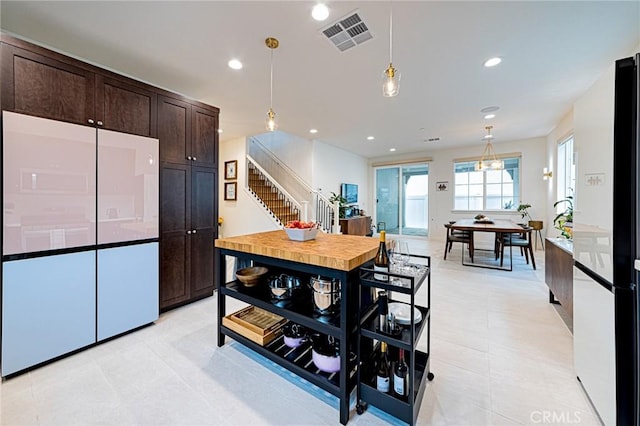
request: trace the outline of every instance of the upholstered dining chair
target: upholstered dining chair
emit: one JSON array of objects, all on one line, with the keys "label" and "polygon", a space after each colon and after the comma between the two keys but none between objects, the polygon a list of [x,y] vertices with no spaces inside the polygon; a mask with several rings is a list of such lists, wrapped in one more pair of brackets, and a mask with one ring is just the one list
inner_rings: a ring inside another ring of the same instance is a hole
[{"label": "upholstered dining chair", "polygon": [[451,251],[452,246],[454,242],[459,242],[468,245],[469,254],[473,263],[474,249],[473,236],[473,232],[469,231],[457,230],[451,229],[451,224],[444,224],[447,232],[445,248],[444,255],[444,261],[447,257],[447,253]]},{"label": "upholstered dining chair", "polygon": [[504,248],[509,246],[514,247],[520,247],[524,254],[527,265],[530,257],[534,271],[536,268],[535,261],[532,242],[533,228],[523,227],[523,231],[520,233],[507,233],[501,234],[498,243],[500,247],[500,266],[503,267],[504,255]]}]

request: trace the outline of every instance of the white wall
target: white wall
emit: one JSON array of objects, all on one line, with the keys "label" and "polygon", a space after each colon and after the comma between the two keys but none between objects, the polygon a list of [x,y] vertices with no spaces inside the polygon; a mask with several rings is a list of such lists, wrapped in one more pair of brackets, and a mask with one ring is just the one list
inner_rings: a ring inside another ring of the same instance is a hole
[{"label": "white wall", "polygon": [[[224,223],[220,229],[221,237],[228,237],[278,229],[275,223],[258,205],[245,188],[246,184],[246,141],[244,137],[229,141],[221,142],[219,146],[219,215],[224,218]],[[237,172],[238,180],[224,180],[224,161],[238,160]],[[224,201],[224,182],[237,182],[237,201]]]},{"label": "white wall", "polygon": [[368,173],[369,167],[366,159],[352,153],[319,141],[314,141],[312,155],[313,172],[312,181],[313,188],[321,190],[321,193],[327,197],[331,197],[332,192],[340,195],[341,183],[350,183],[358,185],[358,205],[360,209],[366,210],[367,215],[373,213],[369,208],[370,189],[368,178]]},{"label": "white wall", "polygon": [[[444,240],[446,234],[444,224],[451,220],[467,218],[476,214],[467,212],[461,213],[453,212],[454,194],[454,183],[453,160],[457,158],[466,158],[481,155],[483,146],[468,147],[407,155],[371,159],[370,164],[382,162],[430,156],[432,160],[429,164],[429,237]],[[521,153],[521,196],[522,202],[531,204],[530,215],[536,220],[542,220],[546,219],[547,203],[546,187],[542,175],[547,159],[546,155],[547,147],[546,138],[534,138],[510,142],[494,143],[494,148],[497,155],[509,153]],[[519,213],[492,213],[491,217],[510,218],[521,222]],[[436,182],[445,181],[449,183],[449,191],[436,191]],[[373,187],[374,174],[372,169],[370,174],[370,186]],[[545,220],[543,234],[549,226]],[[372,215],[375,209],[371,208]]]},{"label": "white wall", "polygon": [[313,144],[311,141],[280,131],[274,131],[261,134],[254,136],[263,145],[308,184],[312,184],[312,160]]},{"label": "white wall", "polygon": [[544,167],[553,172],[553,177],[545,181],[546,185],[546,190],[547,208],[545,221],[547,230],[547,235],[555,237],[560,235],[560,231],[553,227],[553,220],[556,215],[553,205],[558,199],[557,192],[557,178],[558,164],[557,162],[558,144],[564,140],[573,133],[573,108],[564,116],[558,124],[547,137],[547,157]]}]

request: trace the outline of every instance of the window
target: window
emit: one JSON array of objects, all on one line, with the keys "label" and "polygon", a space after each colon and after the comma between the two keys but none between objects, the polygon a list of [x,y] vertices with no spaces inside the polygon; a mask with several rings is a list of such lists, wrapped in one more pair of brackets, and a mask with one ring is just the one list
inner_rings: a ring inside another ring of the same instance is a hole
[{"label": "window", "polygon": [[[575,165],[573,147],[573,136],[571,136],[559,143],[558,147],[557,188],[557,199],[560,200],[564,199],[569,196],[574,196],[573,188],[575,190]],[[561,204],[557,206],[557,213],[563,212],[566,206]]]},{"label": "window", "polygon": [[520,202],[519,192],[520,172],[520,158],[503,158],[505,170],[475,171],[476,161],[454,162],[454,169],[455,181],[454,188],[454,210],[463,210],[479,211],[488,210],[515,210]]}]

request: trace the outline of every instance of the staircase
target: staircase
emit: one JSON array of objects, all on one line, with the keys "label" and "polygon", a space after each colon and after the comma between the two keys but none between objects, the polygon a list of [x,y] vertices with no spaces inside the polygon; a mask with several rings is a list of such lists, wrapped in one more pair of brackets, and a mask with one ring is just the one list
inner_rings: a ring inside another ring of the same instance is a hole
[{"label": "staircase", "polygon": [[292,220],[315,221],[323,231],[328,233],[339,232],[338,220],[337,220],[339,209],[338,203],[333,203],[326,197],[318,191],[312,188],[270,151],[257,139],[257,138],[251,137],[247,142],[247,188],[257,202],[261,204],[278,225],[283,225]]},{"label": "staircase", "polygon": [[300,209],[290,201],[287,198],[283,192],[273,185],[271,181],[252,163],[248,163],[248,188],[260,202],[280,224],[285,224],[290,221],[296,220],[300,220]]}]

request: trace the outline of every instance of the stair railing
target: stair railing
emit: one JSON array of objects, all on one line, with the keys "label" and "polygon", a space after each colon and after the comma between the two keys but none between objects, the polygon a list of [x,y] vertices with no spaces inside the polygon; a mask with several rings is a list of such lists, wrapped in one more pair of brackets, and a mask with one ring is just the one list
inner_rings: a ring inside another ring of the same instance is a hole
[{"label": "stair railing", "polygon": [[267,148],[256,138],[249,137],[247,145],[247,164],[251,163],[257,166],[277,187],[290,196],[301,209],[303,220],[307,221],[311,220],[317,222],[324,231],[330,233],[339,233],[339,203],[333,203],[325,196],[318,191],[313,189],[288,166],[281,161],[276,155]]},{"label": "stair railing", "polygon": [[[276,181],[258,164],[251,157],[247,155],[247,165],[248,189],[266,208],[270,210],[274,218],[278,224],[283,225],[292,218],[286,217],[290,214],[295,214],[295,218],[300,218],[304,212],[305,206],[297,201]],[[262,185],[253,185],[250,179],[251,176],[255,176],[258,180],[262,182]],[[278,207],[272,207],[278,203]]]}]

